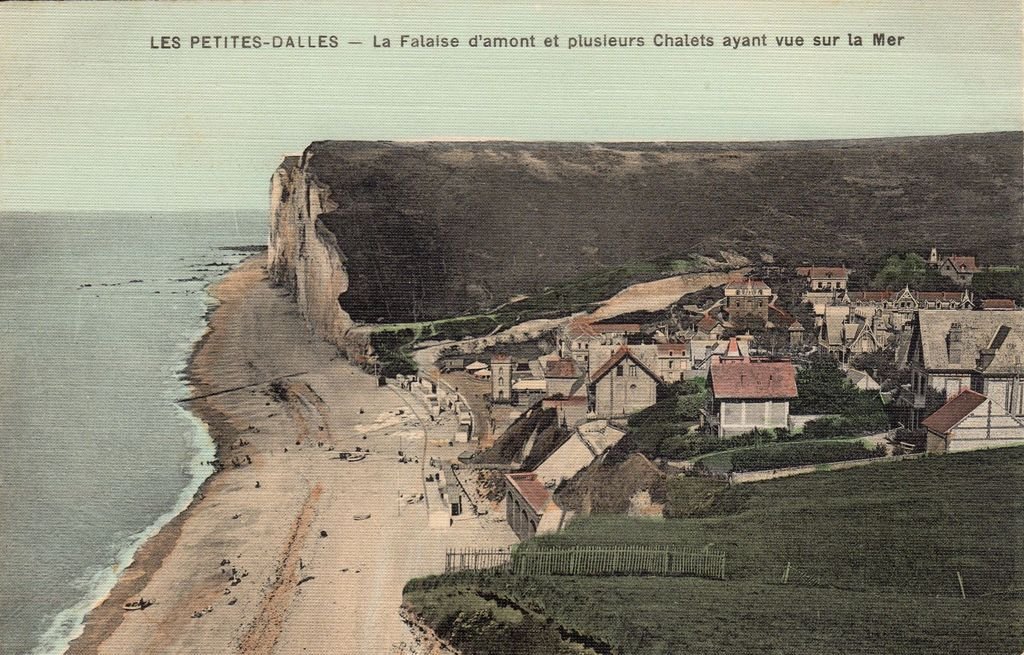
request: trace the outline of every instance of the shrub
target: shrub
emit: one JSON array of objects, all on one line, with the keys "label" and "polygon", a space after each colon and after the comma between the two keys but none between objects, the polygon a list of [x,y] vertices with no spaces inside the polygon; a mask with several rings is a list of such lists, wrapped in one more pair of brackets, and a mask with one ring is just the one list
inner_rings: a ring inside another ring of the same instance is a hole
[{"label": "shrub", "polygon": [[859,442],[844,442],[822,443],[810,443],[792,444],[738,451],[732,455],[732,470],[738,472],[785,468],[789,467],[877,457],[885,455],[885,446],[880,446],[870,450]]}]

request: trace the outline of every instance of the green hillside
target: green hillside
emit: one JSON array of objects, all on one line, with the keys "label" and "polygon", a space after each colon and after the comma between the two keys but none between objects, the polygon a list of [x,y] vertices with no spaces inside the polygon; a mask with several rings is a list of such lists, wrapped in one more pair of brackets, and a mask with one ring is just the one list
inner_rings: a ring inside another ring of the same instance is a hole
[{"label": "green hillside", "polygon": [[337,237],[350,281],[340,303],[356,320],[394,322],[428,320],[488,310],[520,294],[534,295],[546,288],[633,262],[732,251],[754,259],[766,252],[790,262],[847,263],[857,268],[882,262],[887,254],[938,249],[977,254],[983,263],[1010,264],[1024,260],[1024,218],[1022,198],[1022,134],[1018,132],[911,138],[763,143],[606,143],[496,142],[414,143],[329,141],[310,144],[301,162],[306,178],[329,189],[334,209],[322,217],[324,226]]},{"label": "green hillside", "polygon": [[[721,549],[727,553],[727,581],[652,577],[513,577],[507,574],[447,576],[411,582],[405,598],[413,608],[430,603],[443,593],[469,599],[481,593],[506,607],[522,607],[551,621],[571,643],[588,643],[596,652],[629,653],[953,653],[1020,654],[1024,642],[1024,447],[920,459],[713,490],[716,496],[709,504],[705,485],[685,480],[668,495],[681,515],[691,503],[703,517],[661,520],[598,516],[575,520],[565,532],[540,539],[546,544],[680,544]],[[967,599],[961,598],[957,572],[961,574]],[[788,564],[788,584],[781,583]]]}]

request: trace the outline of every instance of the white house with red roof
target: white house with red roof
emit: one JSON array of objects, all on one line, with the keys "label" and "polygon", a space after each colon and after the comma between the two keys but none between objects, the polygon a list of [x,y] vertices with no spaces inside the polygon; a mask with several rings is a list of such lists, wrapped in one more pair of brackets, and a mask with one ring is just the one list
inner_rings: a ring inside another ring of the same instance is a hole
[{"label": "white house with red roof", "polygon": [[965,389],[920,423],[927,429],[927,452],[937,454],[1007,446],[1024,445],[1024,421],[1012,415],[1003,407],[977,392]]},{"label": "white house with red roof", "polygon": [[602,366],[591,374],[588,385],[591,412],[595,418],[612,418],[621,417],[644,409],[656,403],[659,389],[665,384],[662,378],[627,346],[621,346]]},{"label": "white house with red roof", "polygon": [[726,356],[717,358],[711,365],[708,376],[709,404],[705,414],[706,423],[722,437],[738,435],[757,429],[789,428],[789,402],[797,397],[796,372],[792,363],[785,361],[757,361],[745,356],[739,356],[739,346],[730,343]]},{"label": "white house with red roof", "polygon": [[807,278],[809,286],[811,292],[833,292],[847,289],[850,271],[843,266],[836,267],[814,266],[798,267],[796,271],[798,275]]}]

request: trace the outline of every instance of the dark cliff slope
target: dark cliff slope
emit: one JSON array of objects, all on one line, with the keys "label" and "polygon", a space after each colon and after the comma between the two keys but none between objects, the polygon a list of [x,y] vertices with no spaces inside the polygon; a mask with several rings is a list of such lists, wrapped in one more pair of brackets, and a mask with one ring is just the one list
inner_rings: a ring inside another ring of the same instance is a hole
[{"label": "dark cliff slope", "polygon": [[769,252],[790,262],[844,262],[858,266],[897,251],[931,249],[975,253],[986,263],[1020,262],[1024,253],[1024,215],[1022,211],[1023,134],[1017,132],[918,138],[772,143],[617,143],[605,144],[488,142],[462,143],[317,142],[310,145],[301,161],[306,178],[326,187],[337,208],[319,218],[337,238],[350,281],[340,303],[353,319],[365,321],[421,320],[472,312],[604,266],[694,252],[713,254],[729,249],[749,256]]}]

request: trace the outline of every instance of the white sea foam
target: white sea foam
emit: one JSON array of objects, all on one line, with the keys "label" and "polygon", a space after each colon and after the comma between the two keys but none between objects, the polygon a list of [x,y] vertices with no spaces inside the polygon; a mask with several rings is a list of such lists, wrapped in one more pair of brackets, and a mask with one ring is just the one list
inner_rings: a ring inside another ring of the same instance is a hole
[{"label": "white sea foam", "polygon": [[191,481],[181,492],[175,505],[144,530],[131,536],[128,542],[119,552],[113,565],[86,574],[76,585],[87,589],[87,595],[74,605],[59,612],[48,628],[39,639],[39,645],[32,651],[32,655],[58,655],[65,652],[71,642],[84,632],[84,620],[89,611],[99,606],[112,590],[123,571],[134,562],[134,558],[140,547],[151,537],[155,535],[168,523],[188,507],[202,484],[215,469],[207,463],[216,457],[216,448],[205,423],[192,413],[182,409],[194,425],[193,440],[194,455],[187,466]]},{"label": "white sea foam", "polygon": [[[65,652],[71,643],[84,632],[86,616],[106,599],[122,574],[132,563],[142,545],[188,507],[203,483],[215,470],[209,463],[216,458],[216,446],[205,423],[196,415],[179,405],[179,409],[192,425],[190,444],[192,455],[186,466],[189,482],[181,491],[173,506],[142,531],[132,535],[118,552],[113,565],[85,573],[73,586],[83,589],[84,595],[77,603],[59,612],[39,639],[30,655],[59,655]],[[183,363],[173,365],[171,374],[177,383],[179,397],[186,397],[189,390],[184,372],[193,349],[209,330],[206,319],[190,338],[179,343]],[[219,303],[211,296],[205,295],[205,307],[211,312]]]}]

